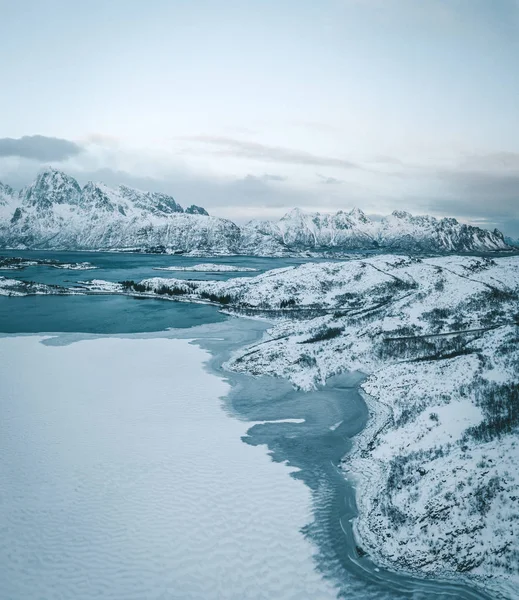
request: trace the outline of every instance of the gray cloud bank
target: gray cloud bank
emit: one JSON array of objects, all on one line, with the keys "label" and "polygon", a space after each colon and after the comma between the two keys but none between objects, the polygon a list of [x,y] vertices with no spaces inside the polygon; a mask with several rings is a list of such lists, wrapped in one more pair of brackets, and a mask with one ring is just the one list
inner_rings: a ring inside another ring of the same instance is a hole
[{"label": "gray cloud bank", "polygon": [[185,139],[218,149],[217,154],[257,160],[268,162],[302,165],[308,165],[326,167],[332,167],[344,169],[362,169],[361,166],[351,161],[339,158],[323,156],[294,149],[262,144],[260,143],[219,136],[193,136]]},{"label": "gray cloud bank", "polygon": [[0,157],[17,157],[24,158],[41,162],[53,161],[60,162],[79,154],[84,150],[77,144],[69,140],[38,135],[24,136],[20,138],[0,138]]}]

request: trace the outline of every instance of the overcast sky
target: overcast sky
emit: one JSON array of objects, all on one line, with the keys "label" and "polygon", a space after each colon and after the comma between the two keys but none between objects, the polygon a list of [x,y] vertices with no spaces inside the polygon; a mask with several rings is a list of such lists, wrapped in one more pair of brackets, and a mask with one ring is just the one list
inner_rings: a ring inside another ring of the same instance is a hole
[{"label": "overcast sky", "polygon": [[397,209],[456,217],[519,237],[519,0],[140,0],[0,0],[2,31],[0,116],[0,180],[18,187],[28,183],[38,170],[49,163],[77,177],[81,183],[93,179],[169,192],[182,204],[202,204],[213,214],[242,221],[250,217],[278,217],[295,205],[310,210],[333,211],[358,206],[369,214],[382,215]]}]

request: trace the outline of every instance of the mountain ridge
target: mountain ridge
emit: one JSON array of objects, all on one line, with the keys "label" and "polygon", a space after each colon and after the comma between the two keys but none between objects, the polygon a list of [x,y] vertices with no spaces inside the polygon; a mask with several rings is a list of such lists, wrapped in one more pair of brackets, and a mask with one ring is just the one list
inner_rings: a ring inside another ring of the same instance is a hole
[{"label": "mountain ridge", "polygon": [[429,252],[466,252],[511,250],[499,230],[490,231],[460,223],[454,218],[437,219],[431,216],[414,216],[407,212],[397,210],[378,221],[370,220],[359,207],[333,214],[311,213],[295,208],[288,212],[277,222],[253,220],[240,227],[230,220],[212,216],[201,206],[192,205],[184,209],[171,195],[140,190],[123,185],[112,188],[100,182],[89,181],[82,188],[74,178],[50,166],[41,171],[32,183],[17,192],[7,185],[0,183],[0,247],[75,250],[133,250],[214,255],[223,254],[248,254],[262,256],[276,256],[311,253],[329,254],[360,250],[377,250],[381,249]]}]

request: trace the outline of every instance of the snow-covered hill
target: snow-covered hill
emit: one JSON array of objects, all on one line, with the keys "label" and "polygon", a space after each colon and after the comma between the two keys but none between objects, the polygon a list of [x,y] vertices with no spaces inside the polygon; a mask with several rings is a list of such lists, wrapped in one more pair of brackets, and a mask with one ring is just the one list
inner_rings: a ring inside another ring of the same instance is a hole
[{"label": "snow-covered hill", "polygon": [[414,217],[408,213],[396,211],[380,221],[372,221],[359,209],[330,215],[317,213],[309,214],[295,208],[277,222],[252,221],[241,228],[229,220],[209,216],[203,208],[193,205],[184,210],[172,197],[161,193],[141,191],[121,185],[116,190],[101,183],[88,182],[82,189],[75,179],[53,168],[47,168],[39,174],[32,184],[18,192],[0,182],[0,247],[57,249],[126,250],[132,249],[151,252],[191,253],[201,255],[236,254],[267,256],[314,253],[321,254],[344,252],[351,250],[376,250],[383,249],[434,252],[467,252],[505,250],[509,248],[499,231],[492,232],[460,223],[452,218],[439,220],[429,216]]}]

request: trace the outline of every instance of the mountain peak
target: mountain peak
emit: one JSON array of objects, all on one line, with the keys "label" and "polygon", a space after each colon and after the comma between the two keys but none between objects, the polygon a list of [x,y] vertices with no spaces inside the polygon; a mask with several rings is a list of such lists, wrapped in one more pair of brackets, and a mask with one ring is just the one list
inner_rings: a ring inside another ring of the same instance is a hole
[{"label": "mountain peak", "polygon": [[51,165],[46,165],[48,166],[45,166],[40,169],[39,174],[52,173],[61,173],[61,174],[65,175],[65,173],[56,168]]},{"label": "mountain peak", "polygon": [[298,207],[294,207],[284,215],[283,219],[288,218],[299,218],[305,215],[306,214],[302,209]]},{"label": "mountain peak", "polygon": [[[112,200],[116,200],[115,195],[113,190],[101,182],[97,182],[89,181],[83,188],[81,194],[81,205],[85,208],[92,208],[105,211],[112,212],[116,210],[116,206]],[[124,215],[124,209],[119,208],[119,212]]]},{"label": "mountain peak", "polygon": [[357,207],[355,207],[349,211],[348,215],[350,218],[363,223],[367,223],[371,221],[368,219],[363,211]]},{"label": "mountain peak", "polygon": [[137,208],[154,214],[167,215],[174,213],[183,213],[184,209],[177,203],[172,196],[158,192],[148,192],[122,185],[121,184],[118,189],[120,195],[126,200],[130,202]]},{"label": "mountain peak", "polygon": [[24,190],[23,199],[24,204],[36,206],[40,208],[49,208],[54,204],[79,204],[81,197],[81,189],[77,181],[72,177],[50,166],[41,170],[32,184]]},{"label": "mountain peak", "polygon": [[241,228],[229,221],[207,216],[205,209],[194,204],[185,210],[171,196],[158,192],[141,191],[122,185],[114,189],[102,183],[88,182],[82,189],[74,178],[53,167],[47,167],[40,172],[34,182],[15,196],[10,187],[0,185],[0,246],[56,247],[71,249],[87,248],[91,249],[136,247],[141,248],[163,248],[185,251],[197,250],[210,254],[217,249],[235,253],[246,252],[261,255],[315,251],[328,253],[362,249],[375,250],[386,248],[390,250],[466,252],[501,250],[510,250],[499,231],[492,232],[458,222],[451,218],[438,219],[428,216],[413,216],[406,211],[396,210],[388,217],[373,222],[358,208],[331,214],[313,213],[294,208],[278,221],[253,222]]},{"label": "mountain peak", "polygon": [[192,204],[194,205],[192,205],[185,209],[185,213],[188,214],[196,214],[200,215],[209,216],[209,214],[205,208],[199,206]]},{"label": "mountain peak", "polygon": [[413,216],[409,212],[401,210],[395,210],[390,214],[393,216],[399,219],[403,219],[407,220],[412,218]]},{"label": "mountain peak", "polygon": [[0,195],[5,196],[14,196],[14,191],[12,187],[8,185],[1,182],[0,183]]}]

